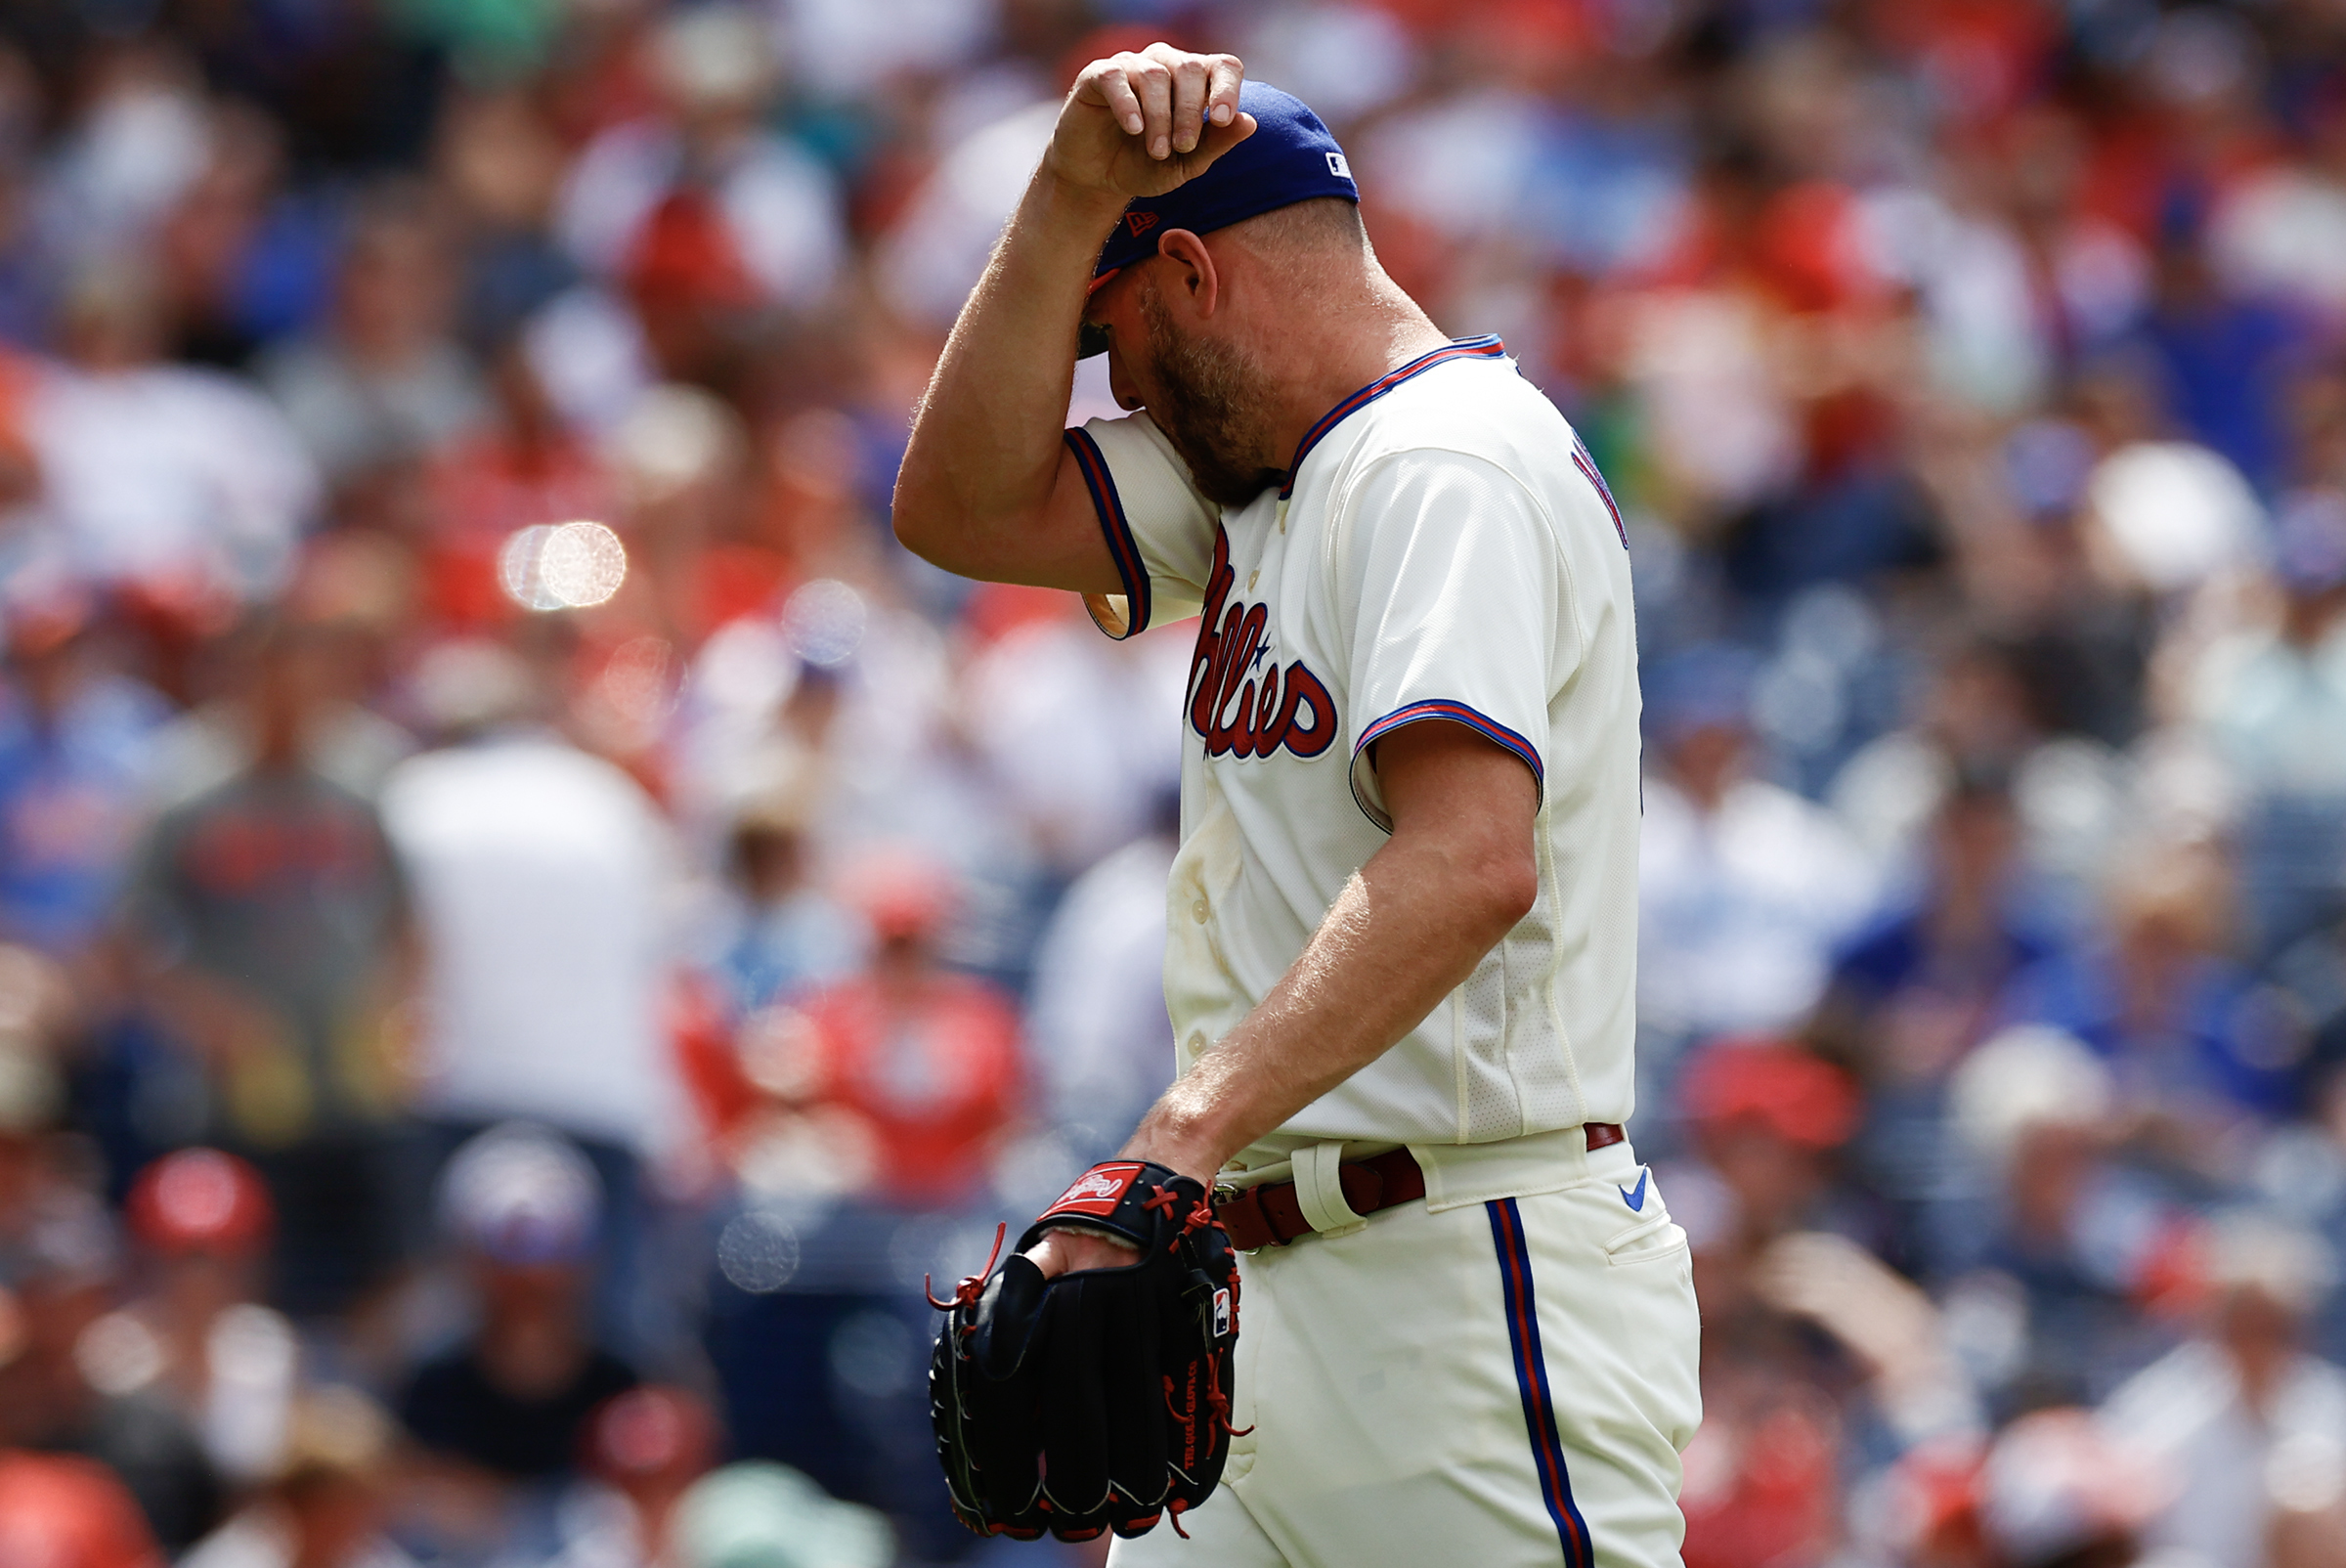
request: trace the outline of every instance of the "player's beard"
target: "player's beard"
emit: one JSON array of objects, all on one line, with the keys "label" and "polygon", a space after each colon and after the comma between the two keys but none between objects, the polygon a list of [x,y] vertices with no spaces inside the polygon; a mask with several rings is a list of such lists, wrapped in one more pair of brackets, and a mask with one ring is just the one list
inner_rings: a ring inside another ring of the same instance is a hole
[{"label": "player's beard", "polygon": [[1256,458],[1261,431],[1268,426],[1273,400],[1269,376],[1236,345],[1219,339],[1183,333],[1173,323],[1151,280],[1144,279],[1138,305],[1147,327],[1157,388],[1148,405],[1151,415],[1186,462],[1200,493],[1225,507],[1239,508],[1285,477],[1281,470],[1265,467]]}]

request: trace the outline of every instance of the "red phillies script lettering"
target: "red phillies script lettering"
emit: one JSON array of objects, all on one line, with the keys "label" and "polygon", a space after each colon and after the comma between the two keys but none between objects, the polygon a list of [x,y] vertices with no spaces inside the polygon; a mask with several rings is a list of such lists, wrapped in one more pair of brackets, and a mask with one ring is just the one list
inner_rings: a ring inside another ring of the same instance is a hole
[{"label": "red phillies script lettering", "polygon": [[1314,758],[1326,750],[1336,736],[1335,707],[1324,683],[1298,660],[1282,666],[1260,658],[1268,642],[1267,607],[1230,600],[1236,571],[1230,564],[1227,535],[1219,529],[1190,674],[1188,713],[1191,726],[1205,742],[1207,755],[1267,758],[1282,746],[1297,758]]}]

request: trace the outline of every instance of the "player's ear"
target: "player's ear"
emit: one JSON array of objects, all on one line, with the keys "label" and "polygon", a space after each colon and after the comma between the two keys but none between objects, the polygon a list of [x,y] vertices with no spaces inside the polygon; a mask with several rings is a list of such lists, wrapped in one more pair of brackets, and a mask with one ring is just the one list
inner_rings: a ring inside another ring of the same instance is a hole
[{"label": "player's ear", "polygon": [[1194,232],[1183,229],[1171,229],[1161,235],[1158,253],[1174,263],[1174,276],[1195,314],[1201,319],[1211,317],[1218,304],[1220,280],[1213,256],[1203,240]]}]

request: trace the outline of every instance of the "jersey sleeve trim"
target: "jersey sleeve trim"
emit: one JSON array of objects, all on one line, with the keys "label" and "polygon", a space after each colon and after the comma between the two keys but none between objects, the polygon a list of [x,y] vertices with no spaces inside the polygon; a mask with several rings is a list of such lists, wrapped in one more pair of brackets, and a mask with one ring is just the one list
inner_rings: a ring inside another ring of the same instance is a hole
[{"label": "jersey sleeve trim", "polygon": [[1583,439],[1576,432],[1571,457],[1576,467],[1594,489],[1602,501],[1625,549],[1629,547],[1625,521],[1620,506]]},{"label": "jersey sleeve trim", "polygon": [[1151,621],[1151,578],[1108,463],[1096,440],[1084,429],[1068,428],[1063,437],[1074,457],[1092,499],[1102,531],[1123,587],[1127,609],[1120,632],[1086,598],[1096,623],[1110,636],[1122,640],[1147,630]]},{"label": "jersey sleeve trim", "polygon": [[1461,723],[1520,759],[1532,772],[1541,805],[1544,802],[1544,767],[1539,749],[1522,735],[1465,704],[1443,699],[1432,699],[1407,705],[1370,723],[1363,732],[1354,749],[1350,782],[1356,804],[1373,825],[1388,833],[1392,830],[1391,816],[1362,791],[1368,750],[1377,739],[1409,724],[1434,719]]}]

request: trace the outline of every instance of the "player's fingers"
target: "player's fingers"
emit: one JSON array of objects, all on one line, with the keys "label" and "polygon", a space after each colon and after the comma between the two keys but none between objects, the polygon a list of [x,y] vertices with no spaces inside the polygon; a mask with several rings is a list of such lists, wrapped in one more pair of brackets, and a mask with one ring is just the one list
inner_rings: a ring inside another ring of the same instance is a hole
[{"label": "player's fingers", "polygon": [[1096,62],[1085,69],[1077,81],[1076,94],[1079,99],[1103,106],[1128,134],[1141,135],[1145,124],[1143,108],[1124,71],[1113,60]]},{"label": "player's fingers", "polygon": [[1163,63],[1143,54],[1117,57],[1142,106],[1145,124],[1140,133],[1147,155],[1159,160],[1172,156],[1172,94],[1171,71]]},{"label": "player's fingers", "polygon": [[1195,178],[1223,154],[1252,134],[1258,126],[1253,116],[1240,111],[1232,124],[1208,126],[1201,137],[1197,149],[1183,158],[1184,179]]},{"label": "player's fingers", "polygon": [[1204,124],[1205,103],[1209,82],[1209,67],[1201,57],[1184,56],[1169,66],[1172,73],[1172,129],[1173,151],[1186,153],[1195,150]]},{"label": "player's fingers", "polygon": [[1205,116],[1212,126],[1227,126],[1236,119],[1244,76],[1243,63],[1237,57],[1225,54],[1207,57],[1209,67]]}]

